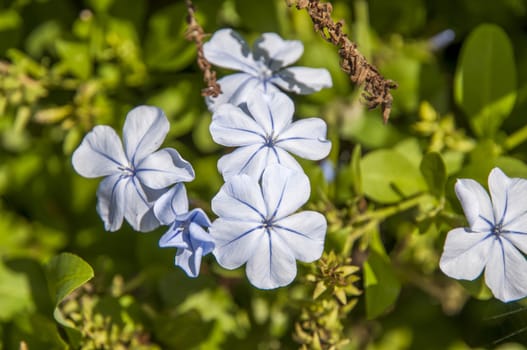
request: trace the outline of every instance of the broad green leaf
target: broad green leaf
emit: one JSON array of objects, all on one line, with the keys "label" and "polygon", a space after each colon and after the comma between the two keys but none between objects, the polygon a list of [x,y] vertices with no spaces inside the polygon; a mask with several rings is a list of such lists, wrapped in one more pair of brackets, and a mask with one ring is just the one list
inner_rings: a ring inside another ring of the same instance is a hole
[{"label": "broad green leaf", "polygon": [[79,257],[70,253],[61,253],[50,260],[47,267],[48,282],[56,304],[60,303],[65,297],[91,279],[94,275],[93,270],[89,264]]},{"label": "broad green leaf", "polygon": [[54,317],[57,322],[63,326],[65,331],[68,336],[70,342],[75,348],[79,346],[81,335],[80,331],[72,327],[72,323],[64,317],[57,305],[76,289],[91,279],[94,275],[92,267],[81,258],[71,253],[61,253],[50,260],[47,266],[47,272],[48,284],[55,303]]},{"label": "broad green leaf", "polygon": [[20,312],[34,309],[34,305],[31,297],[29,281],[25,275],[20,273],[17,273],[9,269],[0,261],[0,321],[8,321],[15,315]]},{"label": "broad green leaf", "polygon": [[515,103],[517,94],[516,87],[516,69],[511,42],[504,30],[493,24],[482,24],[471,33],[462,47],[461,54],[456,70],[454,89],[455,100],[466,114],[473,130],[479,137],[493,137],[503,122],[509,115]]},{"label": "broad green leaf", "polygon": [[420,167],[421,173],[422,173],[430,191],[433,195],[437,197],[441,197],[444,193],[446,181],[446,167],[444,162],[440,154],[435,152],[432,152],[425,155],[422,160]]},{"label": "broad green leaf", "polygon": [[394,203],[402,199],[416,194],[422,191],[426,190],[426,184],[417,166],[416,166],[401,154],[397,151],[383,149],[369,153],[362,159],[361,164],[362,189],[366,195],[376,201],[383,203]]},{"label": "broad green leaf", "polygon": [[389,258],[385,251],[377,231],[373,235],[367,260],[364,264],[364,284],[366,303],[366,310],[367,318],[372,319],[380,315],[395,303],[401,288],[401,282],[397,279]]}]

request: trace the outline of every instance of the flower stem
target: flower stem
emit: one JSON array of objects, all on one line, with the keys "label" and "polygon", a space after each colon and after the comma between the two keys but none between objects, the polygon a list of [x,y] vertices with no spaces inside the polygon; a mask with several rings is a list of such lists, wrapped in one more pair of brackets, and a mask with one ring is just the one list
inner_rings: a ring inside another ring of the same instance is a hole
[{"label": "flower stem", "polygon": [[527,125],[526,125],[521,128],[509,136],[505,141],[504,146],[506,150],[510,150],[513,149],[527,140]]}]

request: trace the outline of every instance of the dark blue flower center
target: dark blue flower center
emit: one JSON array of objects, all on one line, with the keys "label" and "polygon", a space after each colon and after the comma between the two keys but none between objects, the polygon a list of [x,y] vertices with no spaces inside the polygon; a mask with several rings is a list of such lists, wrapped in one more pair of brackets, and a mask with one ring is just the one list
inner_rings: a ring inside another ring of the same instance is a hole
[{"label": "dark blue flower center", "polygon": [[273,148],[276,140],[274,139],[276,138],[272,135],[267,135],[264,144],[264,146],[268,147]]},{"label": "dark blue flower center", "polygon": [[502,232],[502,224],[501,223],[494,225],[492,228],[491,234],[492,233],[494,235],[499,236]]},{"label": "dark blue flower center", "polygon": [[123,172],[123,176],[127,177],[131,177],[135,176],[136,172],[137,171],[133,168],[134,167],[130,165],[128,166],[119,166],[118,169]]}]

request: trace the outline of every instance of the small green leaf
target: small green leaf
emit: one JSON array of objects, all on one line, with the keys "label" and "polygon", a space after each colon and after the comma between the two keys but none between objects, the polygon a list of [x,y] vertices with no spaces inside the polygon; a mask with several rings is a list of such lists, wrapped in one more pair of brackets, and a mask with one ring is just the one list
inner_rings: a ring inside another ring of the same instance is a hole
[{"label": "small green leaf", "polygon": [[64,298],[77,288],[81,286],[94,276],[93,270],[89,264],[79,257],[70,253],[61,253],[60,255],[53,257],[47,265],[48,279],[56,304],[60,303]]},{"label": "small green leaf", "polygon": [[22,311],[33,309],[34,307],[31,296],[29,282],[27,278],[24,274],[14,272],[9,269],[0,261],[0,320],[5,321],[9,320],[16,314]]},{"label": "small green leaf", "polygon": [[502,123],[509,115],[515,103],[517,94],[516,87],[516,69],[512,45],[504,30],[493,24],[481,24],[470,34],[462,48],[456,71],[454,89],[455,100],[467,115],[473,131],[480,137],[493,137]]},{"label": "small green leaf", "polygon": [[357,144],[353,150],[352,156],[350,164],[350,168],[353,190],[355,195],[359,196],[363,194],[362,183],[362,177],[360,165],[361,162],[362,152],[360,144]]},{"label": "small green leaf", "polygon": [[384,150],[384,149],[369,153],[361,161],[362,188],[365,194],[372,199],[381,203],[395,203],[402,199],[413,195],[426,189],[426,184],[418,168],[410,161],[399,152],[392,150]]},{"label": "small green leaf", "polygon": [[446,167],[440,154],[435,152],[431,152],[424,156],[420,165],[420,169],[431,193],[438,198],[442,196],[444,193],[446,181]]},{"label": "small green leaf", "polygon": [[92,70],[91,58],[88,46],[86,43],[64,41],[63,39],[56,42],[56,48],[57,52],[61,58],[61,62],[54,67],[59,71],[66,71],[81,79],[86,80],[90,77]]}]

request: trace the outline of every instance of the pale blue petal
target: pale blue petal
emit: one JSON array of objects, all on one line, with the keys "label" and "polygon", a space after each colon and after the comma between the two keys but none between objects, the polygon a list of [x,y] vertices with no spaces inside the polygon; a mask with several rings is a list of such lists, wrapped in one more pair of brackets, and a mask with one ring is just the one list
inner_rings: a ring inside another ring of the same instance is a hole
[{"label": "pale blue petal", "polygon": [[126,185],[124,189],[124,200],[122,204],[125,208],[124,216],[134,230],[144,232],[149,231],[159,226],[159,222],[155,218],[152,208],[153,204],[147,200],[146,195],[140,183],[137,178],[131,176],[131,180],[126,182]]},{"label": "pale blue petal", "polygon": [[183,230],[179,225],[172,225],[168,231],[160,238],[159,242],[159,246],[163,248],[168,247],[172,247],[186,249],[190,249],[190,243]]},{"label": "pale blue petal", "polygon": [[457,228],[450,231],[447,236],[439,265],[442,271],[448,276],[456,279],[473,280],[479,276],[487,263],[494,239],[490,233],[470,232],[462,228]]},{"label": "pale blue petal", "polygon": [[126,206],[125,199],[125,188],[126,188],[130,178],[123,177],[117,174],[107,177],[100,182],[97,191],[97,211],[104,223],[105,229],[108,231],[116,231],[121,227],[124,216],[125,206]]},{"label": "pale blue petal", "polygon": [[496,298],[504,302],[508,302],[526,297],[527,295],[527,260],[511,243],[506,240],[492,239],[493,246],[490,252],[487,265],[485,272],[485,279],[486,283]]},{"label": "pale blue petal", "polygon": [[204,227],[208,227],[212,226],[210,220],[206,214],[203,210],[199,208],[194,208],[196,209],[193,209],[189,212],[177,215],[176,220],[180,222],[187,222],[187,221],[195,223],[200,226]]},{"label": "pale blue petal", "polygon": [[490,191],[497,223],[502,224],[502,229],[509,231],[527,231],[527,206],[522,204],[527,196],[527,180],[518,178],[509,178],[498,168],[494,168],[490,173],[488,178]]},{"label": "pale blue petal", "polygon": [[273,289],[290,284],[296,276],[297,270],[295,258],[293,253],[281,236],[272,233],[259,235],[254,245],[253,253],[249,258],[246,268],[246,273],[249,280],[255,287],[262,289]]},{"label": "pale blue petal", "polygon": [[285,90],[300,94],[308,94],[319,91],[324,88],[328,88],[332,86],[332,80],[330,74],[326,69],[318,68],[296,67],[289,67],[281,70],[274,74],[270,81]]},{"label": "pale blue petal", "polygon": [[268,161],[268,166],[275,164],[279,164],[287,168],[301,172],[303,172],[303,170],[299,163],[287,152],[279,147],[274,147],[271,153],[270,151],[271,156]]},{"label": "pale blue petal", "polygon": [[213,115],[210,127],[210,132],[214,141],[221,145],[229,147],[234,147],[250,145],[257,143],[264,143],[266,139],[265,132],[261,126],[252,118],[239,108],[231,104],[224,104],[218,108]]},{"label": "pale blue petal", "polygon": [[[510,242],[517,248],[525,254],[527,255],[527,233],[525,232],[520,232],[516,231],[513,233],[504,233],[502,232],[500,236],[504,239],[509,241]],[[523,226],[524,231],[527,227]]]},{"label": "pale blue petal", "polygon": [[269,164],[269,160],[276,158],[270,155],[271,149],[263,144],[257,144],[241,147],[228,154],[221,157],[218,162],[217,166],[224,179],[227,180],[234,176],[241,174],[247,174],[252,177],[259,178],[265,168]]},{"label": "pale blue petal", "polygon": [[301,41],[295,40],[284,40],[278,35],[274,33],[265,33],[255,41],[253,53],[256,59],[263,58],[268,67],[273,71],[275,71],[281,68],[289,65],[297,61],[303,55],[303,45]]},{"label": "pale blue petal", "polygon": [[491,201],[485,189],[477,182],[471,179],[458,179],[455,186],[455,192],[462,205],[467,220],[472,231],[483,232],[489,232],[493,227],[495,223],[493,209]]},{"label": "pale blue petal", "polygon": [[162,143],[169,129],[169,123],[165,115],[162,110],[156,107],[148,106],[138,106],[130,111],[127,116],[123,128],[123,137],[126,153],[131,163],[135,166],[143,160],[147,156],[158,149]]},{"label": "pale blue petal", "polygon": [[188,200],[187,193],[185,187],[182,183],[178,183],[165,193],[156,200],[154,206],[154,212],[159,221],[164,225],[169,225],[175,221],[177,215],[188,212]]},{"label": "pale blue petal", "polygon": [[111,127],[105,126],[95,126],[85,137],[73,154],[72,159],[72,164],[76,172],[85,177],[91,178],[112,175],[121,172],[120,168],[128,165],[128,161],[124,153],[121,141],[116,133]]},{"label": "pale blue petal", "polygon": [[215,247],[213,253],[219,264],[226,269],[235,269],[247,262],[250,258],[256,254],[256,250],[262,236],[267,236],[261,225],[253,222],[218,218],[212,224],[209,231],[215,243]]},{"label": "pale blue petal", "polygon": [[240,70],[254,75],[258,74],[258,69],[252,55],[250,49],[245,41],[238,33],[231,29],[222,29],[215,32],[211,39],[203,45],[203,52],[206,59],[214,65],[235,70]]},{"label": "pale blue petal", "polygon": [[260,94],[253,94],[248,96],[247,107],[252,116],[261,127],[263,130],[264,135],[270,136],[274,138],[288,125],[291,123],[293,117],[294,107],[293,101],[286,95],[280,92],[273,93],[262,95]]},{"label": "pale blue petal", "polygon": [[137,165],[136,175],[142,183],[151,188],[156,189],[164,188],[178,182],[185,181],[190,181],[194,179],[194,171],[190,163],[182,159],[178,152],[172,148],[165,148],[147,156],[142,162]]},{"label": "pale blue petal", "polygon": [[202,255],[204,256],[212,252],[215,246],[215,242],[209,232],[204,230],[202,226],[201,226],[196,222],[191,222],[189,226],[189,237],[191,244],[194,249],[198,249],[195,247],[200,247],[202,251]]},{"label": "pale blue petal", "polygon": [[277,234],[282,238],[293,253],[296,259],[305,262],[311,262],[320,258],[324,248],[324,243],[327,227],[327,223],[325,217],[320,213],[312,211],[303,211],[274,222],[272,229],[272,234]]},{"label": "pale blue petal", "polygon": [[219,217],[251,222],[252,224],[260,222],[265,218],[266,209],[257,179],[248,176],[243,174],[233,177],[223,185],[217,195],[213,198],[211,203],[213,212]]},{"label": "pale blue petal", "polygon": [[247,101],[247,96],[254,92],[263,88],[263,83],[261,79],[246,73],[237,73],[235,74],[227,75],[217,81],[221,88],[221,94],[216,97],[207,97],[206,101],[208,109],[213,112],[220,106],[226,103],[230,103],[237,106]]},{"label": "pale blue petal", "polygon": [[267,207],[268,218],[280,219],[294,212],[309,200],[310,192],[310,187],[309,180],[303,172],[292,170],[279,165],[272,165],[265,170],[262,177],[262,187],[263,197]]},{"label": "pale blue petal", "polygon": [[311,160],[319,160],[327,157],[331,149],[331,142],[326,139],[326,124],[321,118],[309,118],[299,120],[293,123],[285,130],[281,133],[275,145],[284,149],[303,158]]},{"label": "pale blue petal", "polygon": [[199,275],[200,268],[202,255],[202,248],[198,247],[195,251],[184,249],[178,249],[175,259],[175,265],[180,267],[188,276],[194,278]]}]

